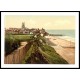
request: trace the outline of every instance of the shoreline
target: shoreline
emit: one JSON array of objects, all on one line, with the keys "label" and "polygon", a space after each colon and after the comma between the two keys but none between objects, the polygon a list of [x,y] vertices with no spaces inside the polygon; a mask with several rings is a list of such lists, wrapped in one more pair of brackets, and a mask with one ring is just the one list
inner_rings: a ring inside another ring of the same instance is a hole
[{"label": "shoreline", "polygon": [[75,64],[75,42],[73,42],[63,39],[65,38],[62,39],[57,36],[58,37],[54,36],[46,36],[46,40],[47,44],[54,48],[59,55],[63,57],[66,61],[68,61],[69,64]]},{"label": "shoreline", "polygon": [[74,41],[69,37],[65,38],[67,37],[63,38],[65,37],[62,38],[58,36],[46,36],[46,39],[50,39],[47,41],[49,41],[57,45],[59,45],[63,47],[75,47],[75,41]]},{"label": "shoreline", "polygon": [[53,37],[62,39],[73,42],[75,43],[75,38],[71,37],[71,36],[59,35],[50,35],[50,37]]},{"label": "shoreline", "polygon": [[75,39],[73,37],[67,36],[56,36],[61,39],[62,39],[75,43]]}]

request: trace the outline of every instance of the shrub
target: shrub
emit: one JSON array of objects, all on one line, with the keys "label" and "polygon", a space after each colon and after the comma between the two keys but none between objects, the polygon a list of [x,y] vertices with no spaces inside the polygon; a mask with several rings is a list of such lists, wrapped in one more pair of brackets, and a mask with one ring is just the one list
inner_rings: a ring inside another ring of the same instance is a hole
[{"label": "shrub", "polygon": [[7,34],[9,35],[5,35],[5,55],[6,55],[10,54],[13,50],[17,49],[20,45],[20,42],[27,41],[28,42],[32,39],[32,35],[13,35]]},{"label": "shrub", "polygon": [[9,35],[5,37],[5,55],[6,55],[10,54],[13,50],[17,49],[20,45],[20,41],[17,39],[16,39],[13,37]]}]

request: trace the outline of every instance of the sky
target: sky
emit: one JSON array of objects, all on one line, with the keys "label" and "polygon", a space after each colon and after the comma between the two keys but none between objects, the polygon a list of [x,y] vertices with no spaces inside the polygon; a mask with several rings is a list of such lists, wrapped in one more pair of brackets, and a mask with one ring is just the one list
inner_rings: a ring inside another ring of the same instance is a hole
[{"label": "sky", "polygon": [[22,22],[25,22],[25,26],[28,28],[41,28],[39,29],[43,28],[47,30],[48,29],[56,29],[60,30],[61,28],[61,30],[68,29],[75,29],[75,16],[54,16],[50,15],[52,16],[48,15],[44,16],[46,15],[5,15],[4,20],[5,29],[6,28],[21,28],[22,24]]}]

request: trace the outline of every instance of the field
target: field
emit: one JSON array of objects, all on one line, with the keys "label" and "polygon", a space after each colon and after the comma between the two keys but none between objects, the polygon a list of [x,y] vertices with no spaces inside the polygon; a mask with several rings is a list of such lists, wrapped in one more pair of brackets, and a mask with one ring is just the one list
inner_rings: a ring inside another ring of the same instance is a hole
[{"label": "field", "polygon": [[[10,35],[10,37],[17,39],[21,41],[27,41],[31,39],[32,37],[32,35]],[[8,35],[7,37],[9,37]]]}]

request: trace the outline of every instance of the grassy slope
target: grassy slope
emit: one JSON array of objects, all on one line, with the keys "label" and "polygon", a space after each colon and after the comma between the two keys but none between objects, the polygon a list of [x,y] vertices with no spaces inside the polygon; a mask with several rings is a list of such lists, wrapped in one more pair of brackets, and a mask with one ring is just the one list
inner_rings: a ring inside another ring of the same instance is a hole
[{"label": "grassy slope", "polygon": [[[65,60],[57,53],[55,52],[57,51],[53,50],[55,49],[47,45],[45,45],[39,49],[41,54],[42,54],[42,56],[49,62],[47,63],[54,64],[64,64],[69,63]],[[29,41],[31,39],[31,35],[10,35],[16,39],[20,40],[21,41]],[[34,50],[33,51],[34,47],[32,45],[31,47],[26,54],[26,56],[24,60],[23,59],[23,63],[25,63],[25,59],[26,60],[30,57],[31,53],[35,53],[33,52]],[[6,37],[7,37],[7,36],[6,35]]]},{"label": "grassy slope", "polygon": [[25,56],[25,59],[21,62],[24,64],[26,64],[26,60],[31,56],[31,53],[33,53],[33,46],[32,44],[29,50],[28,50]]},{"label": "grassy slope", "polygon": [[[45,45],[41,48],[39,47],[40,54],[45,58],[43,59],[47,59],[45,60],[50,64],[67,64],[69,63],[65,60],[57,53],[55,52],[57,51],[53,50],[55,49],[47,45]],[[33,52],[34,54],[34,47],[32,45],[31,47],[26,54],[25,58],[22,62],[23,64],[27,62],[24,61],[27,61],[29,57],[30,57]]]},{"label": "grassy slope", "polygon": [[68,64],[68,62],[61,57],[54,49],[54,48],[51,47],[47,45],[42,46],[45,48],[42,48],[41,53],[45,56],[48,61],[48,62],[52,64],[52,63],[55,64]]}]

